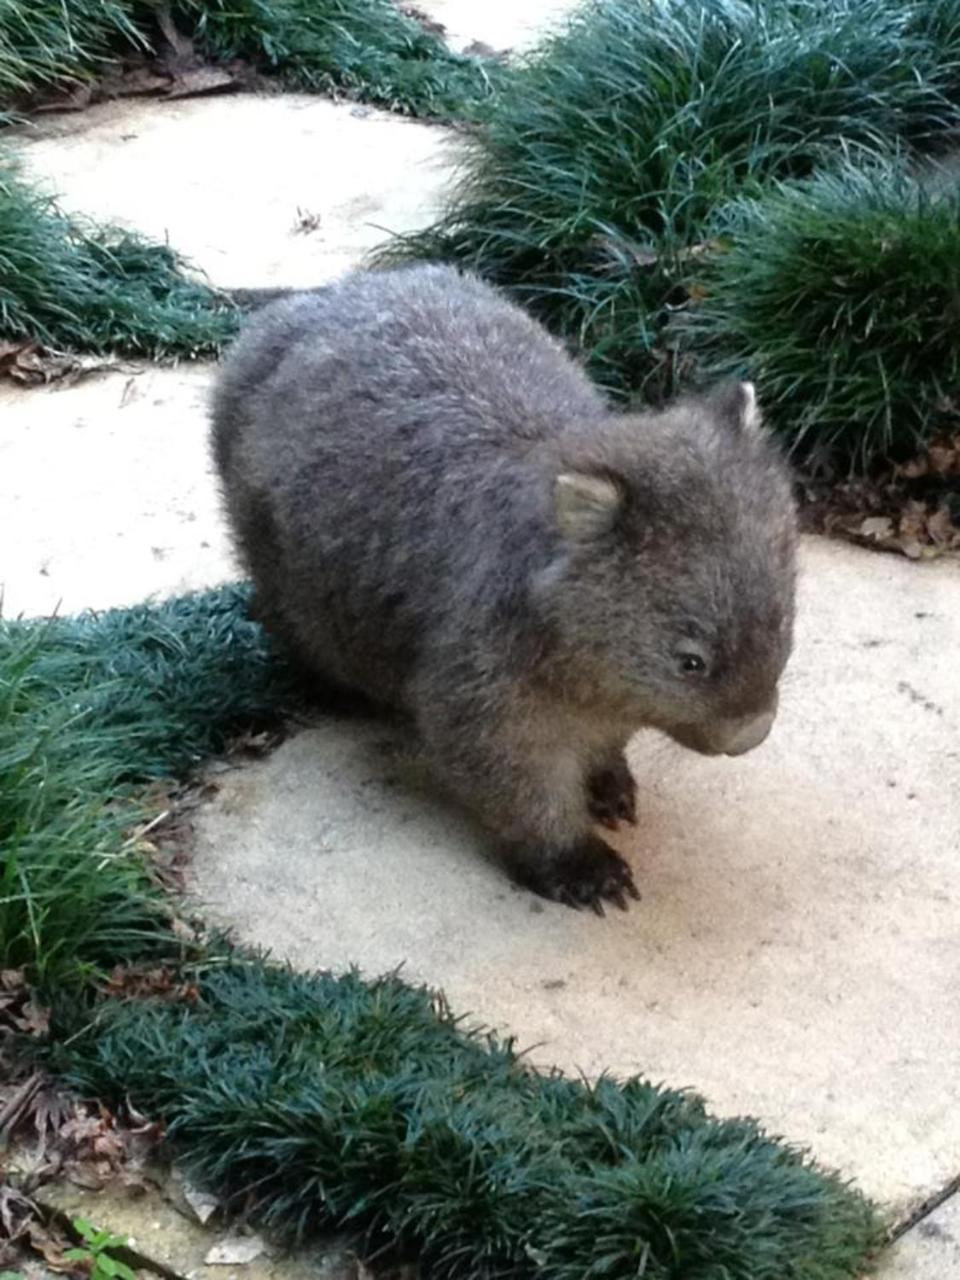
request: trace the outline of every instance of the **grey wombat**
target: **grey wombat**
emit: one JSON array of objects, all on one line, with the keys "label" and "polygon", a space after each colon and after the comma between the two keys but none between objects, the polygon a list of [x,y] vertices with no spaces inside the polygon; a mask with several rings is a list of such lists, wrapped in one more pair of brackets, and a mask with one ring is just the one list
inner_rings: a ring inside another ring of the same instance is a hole
[{"label": "grey wombat", "polygon": [[576,906],[637,896],[628,866],[590,827],[635,820],[635,786],[623,757],[626,741],[640,726],[653,726],[700,752],[738,754],[763,741],[775,717],[778,679],[790,652],[794,603],[795,514],[786,468],[758,422],[751,386],[737,383],[655,414],[615,415],[569,356],[532,319],[483,283],[440,265],[350,275],[336,286],[271,304],[252,319],[223,368],[213,407],[215,455],[237,544],[255,583],[259,609],[313,670],[412,714],[437,775],[494,830],[515,878],[544,895]]}]

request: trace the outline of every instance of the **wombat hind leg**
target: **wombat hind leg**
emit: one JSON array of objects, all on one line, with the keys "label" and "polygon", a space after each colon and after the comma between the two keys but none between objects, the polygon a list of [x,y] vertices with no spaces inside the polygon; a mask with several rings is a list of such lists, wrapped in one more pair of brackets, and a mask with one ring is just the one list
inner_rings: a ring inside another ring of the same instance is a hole
[{"label": "wombat hind leg", "polygon": [[569,849],[557,850],[510,849],[507,853],[508,864],[516,881],[542,896],[577,909],[589,905],[599,916],[604,914],[603,901],[611,901],[624,911],[628,908],[628,897],[639,900],[640,896],[634,882],[631,870],[623,858],[596,836],[588,834],[582,837]]},{"label": "wombat hind leg", "polygon": [[616,830],[621,822],[636,826],[637,820],[637,791],[636,784],[622,751],[593,771],[588,777],[588,807],[590,815],[596,822],[611,830]]}]

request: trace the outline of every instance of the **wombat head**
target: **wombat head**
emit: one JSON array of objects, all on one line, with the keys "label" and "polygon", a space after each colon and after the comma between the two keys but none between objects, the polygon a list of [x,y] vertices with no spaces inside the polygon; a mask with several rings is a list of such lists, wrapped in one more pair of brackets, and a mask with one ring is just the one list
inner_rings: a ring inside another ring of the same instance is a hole
[{"label": "wombat head", "polygon": [[681,743],[703,753],[739,754],[761,743],[776,715],[778,681],[791,650],[794,607],[796,517],[787,468],[760,422],[752,385],[735,383],[702,398],[684,400],[660,413],[608,419],[589,431],[571,432],[552,482],[557,555],[536,586],[566,661],[572,660],[586,696],[636,722],[658,727]]}]

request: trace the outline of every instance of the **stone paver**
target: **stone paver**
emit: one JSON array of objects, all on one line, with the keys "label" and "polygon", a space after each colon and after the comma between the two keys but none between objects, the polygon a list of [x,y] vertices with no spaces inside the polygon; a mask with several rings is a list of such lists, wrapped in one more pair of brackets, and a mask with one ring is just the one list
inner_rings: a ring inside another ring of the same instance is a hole
[{"label": "stone paver", "polygon": [[125,225],[170,243],[220,286],[306,286],[340,274],[390,234],[423,227],[433,218],[458,148],[451,130],[309,95],[271,96],[241,95],[160,103],[129,101],[107,104],[77,115],[59,116],[11,136],[29,176],[57,195],[68,210]]},{"label": "stone paver", "polygon": [[529,50],[545,32],[560,24],[565,16],[575,5],[575,0],[523,0],[522,4],[513,0],[485,0],[482,5],[473,0],[423,0],[418,7],[445,25],[447,42],[454,48],[462,50],[477,40],[496,50],[511,50],[522,52]]},{"label": "stone paver", "polygon": [[198,818],[195,887],[208,913],[299,965],[341,968],[355,962],[372,975],[402,964],[408,977],[444,987],[455,1008],[516,1035],[537,1061],[583,1071],[639,1072],[702,1091],[720,1113],[750,1113],[858,1179],[869,1191],[898,1209],[930,1194],[960,1169],[960,685],[960,576],[954,564],[921,565],[820,541],[805,546],[797,655],[785,681],[780,722],[763,748],[739,760],[705,760],[653,736],[636,738],[631,758],[641,785],[641,828],[625,846],[644,897],[627,915],[578,914],[511,888],[470,821],[432,798],[392,731],[377,723],[329,720],[293,738],[265,762],[217,777],[220,795]]},{"label": "stone paver", "polygon": [[94,378],[71,389],[28,390],[0,385],[0,582],[4,615],[62,613],[134,603],[154,594],[166,595],[211,585],[236,576],[208,458],[204,415],[209,370],[199,367],[162,370],[138,367],[129,372]]}]

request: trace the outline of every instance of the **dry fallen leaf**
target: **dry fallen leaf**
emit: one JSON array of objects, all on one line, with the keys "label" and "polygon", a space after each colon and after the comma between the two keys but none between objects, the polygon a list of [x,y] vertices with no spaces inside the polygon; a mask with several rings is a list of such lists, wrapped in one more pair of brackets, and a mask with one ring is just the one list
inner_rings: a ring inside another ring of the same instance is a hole
[{"label": "dry fallen leaf", "polygon": [[24,385],[42,385],[58,380],[75,371],[80,363],[76,357],[66,353],[53,351],[34,341],[0,342],[0,377],[5,377]]}]

